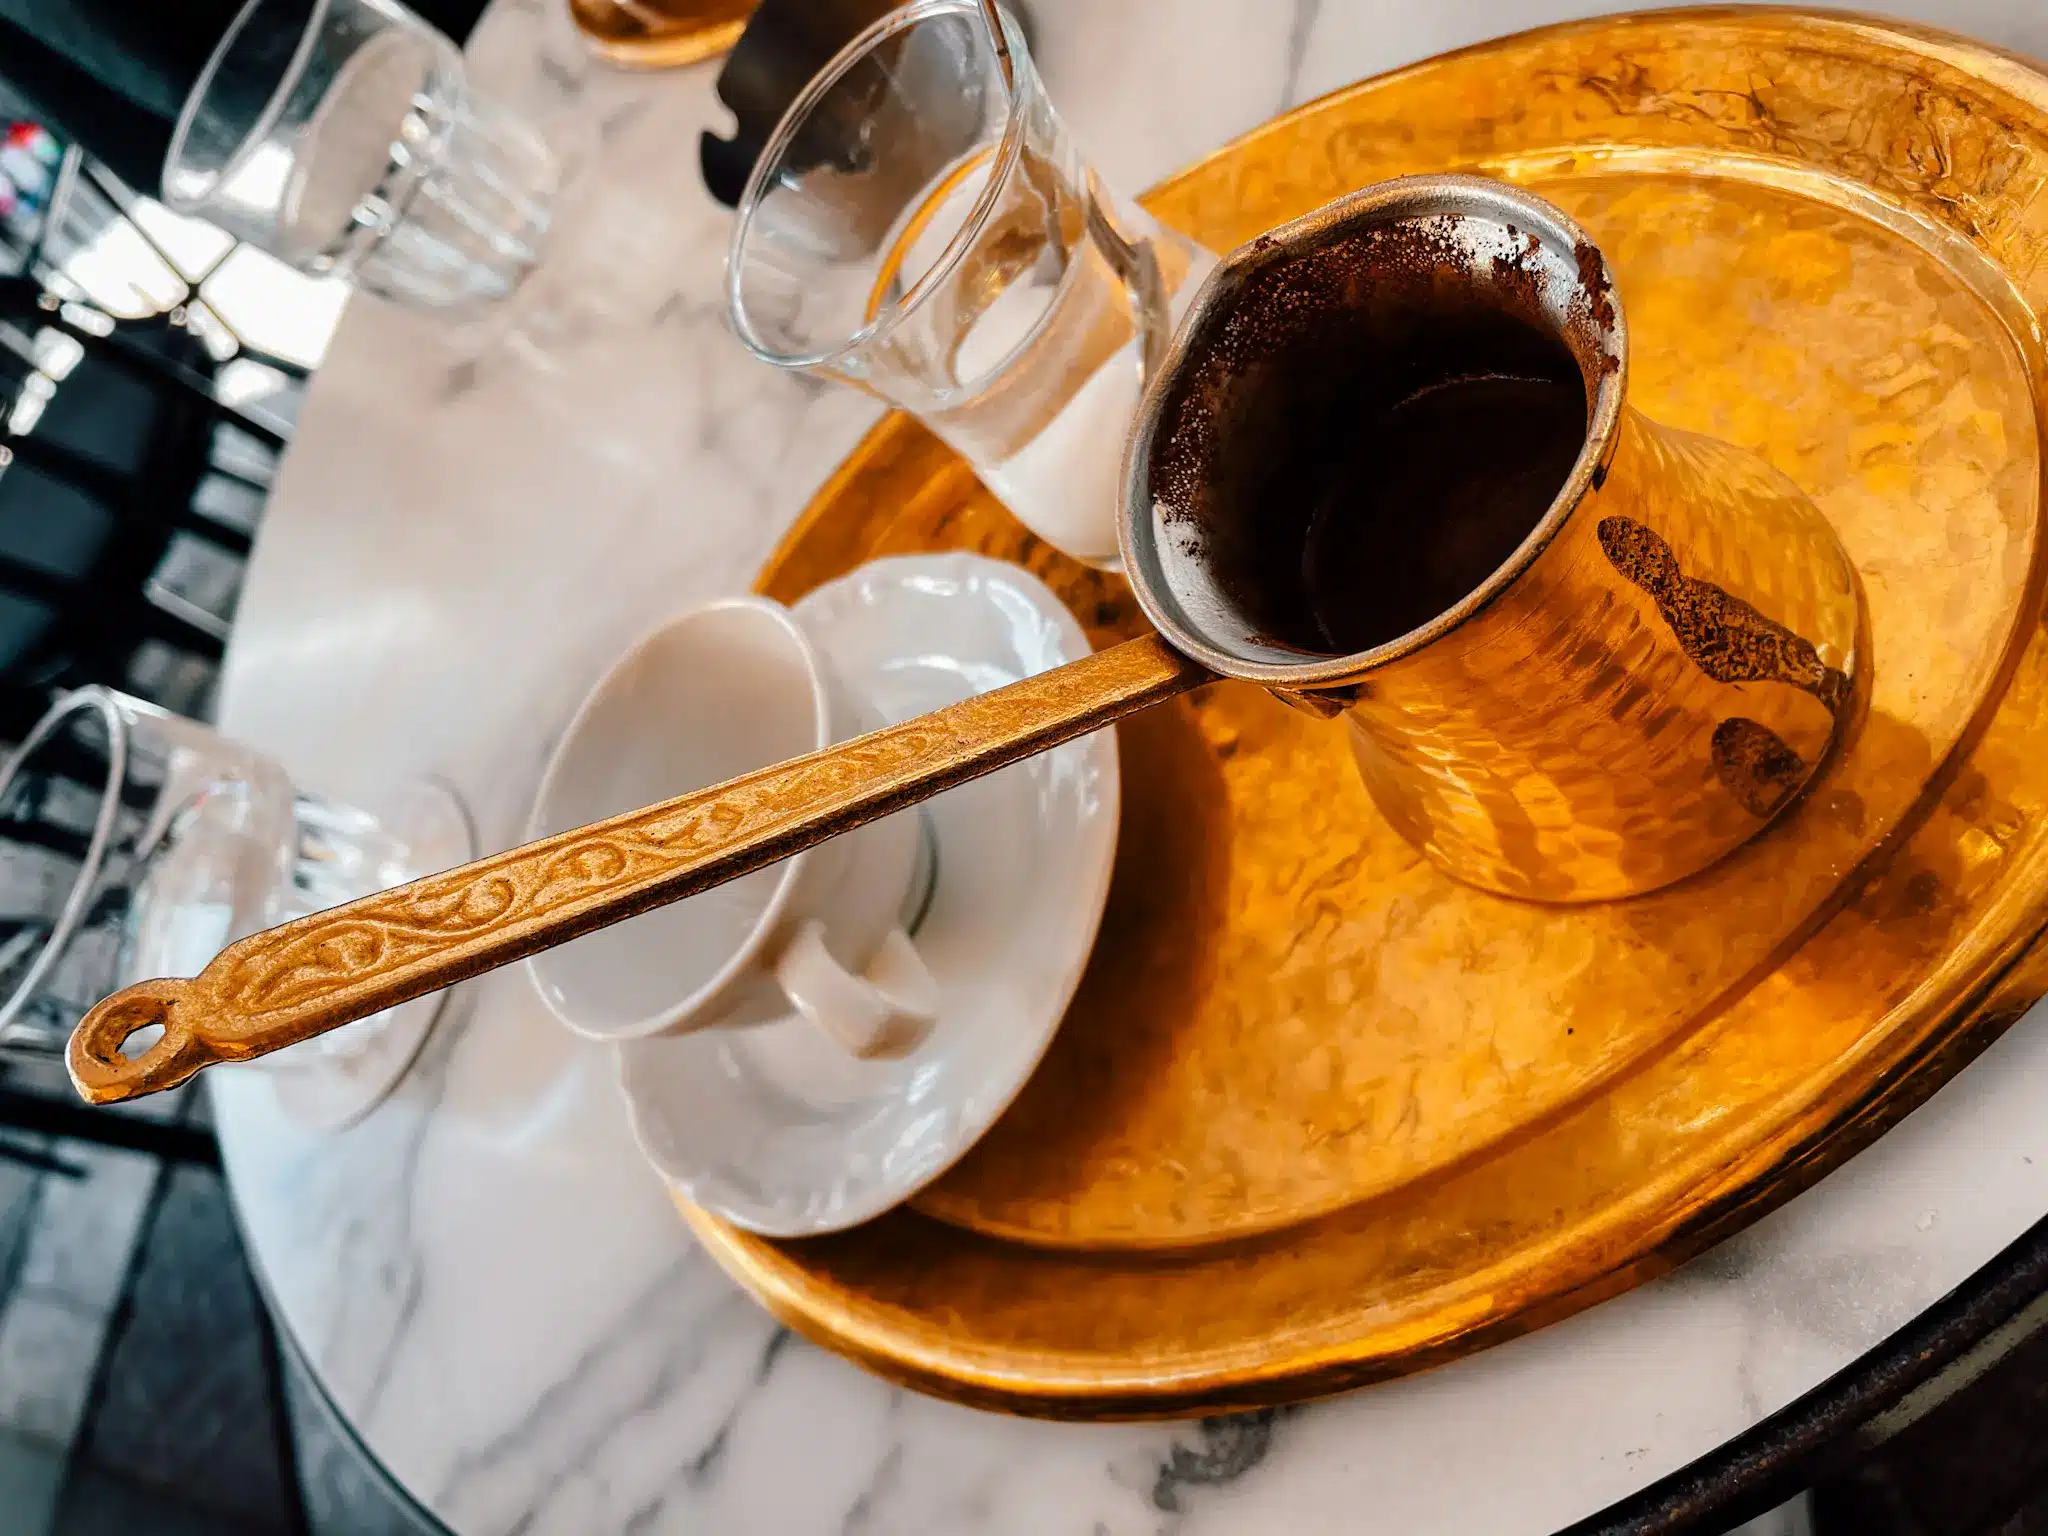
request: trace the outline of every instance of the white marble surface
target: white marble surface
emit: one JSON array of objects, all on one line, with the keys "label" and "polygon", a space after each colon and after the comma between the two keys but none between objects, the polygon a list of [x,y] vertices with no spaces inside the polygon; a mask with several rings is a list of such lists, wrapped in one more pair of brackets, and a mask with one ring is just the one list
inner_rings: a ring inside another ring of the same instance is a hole
[{"label": "white marble surface", "polygon": [[[1686,1270],[1542,1332],[1441,1370],[1289,1413],[1214,1425],[1063,1427],[972,1413],[892,1389],[781,1332],[694,1249],[633,1151],[602,1054],[552,1025],[516,969],[465,987],[397,1097],[345,1135],[315,1140],[278,1123],[260,1082],[213,1073],[224,1151],[253,1252],[287,1324],[362,1437],[409,1489],[463,1535],[617,1532],[1076,1533],[1541,1532],[1588,1513],[1697,1457],[1822,1380],[1957,1283],[2048,1210],[2048,1016],[2031,1016],[1874,1151]],[[632,323],[591,338],[553,375],[505,364],[450,372],[448,340],[417,320],[358,301],[314,390],[258,545],[224,692],[226,727],[281,756],[308,785],[345,797],[418,771],[446,774],[469,796],[487,845],[513,841],[551,740],[604,660],[665,612],[744,585],[778,533],[872,417],[864,400],[753,366],[723,332],[716,294],[727,218],[697,184],[695,134],[718,118],[709,69],[634,78],[589,67],[552,0],[499,0],[471,48],[479,76],[534,110],[604,125],[607,196],[579,253]],[[1598,5],[1509,0],[1033,0],[1049,89],[1108,176],[1137,187],[1290,104],[1394,63]],[[1900,8],[2048,56],[2048,9],[2035,0],[1918,0]]]}]

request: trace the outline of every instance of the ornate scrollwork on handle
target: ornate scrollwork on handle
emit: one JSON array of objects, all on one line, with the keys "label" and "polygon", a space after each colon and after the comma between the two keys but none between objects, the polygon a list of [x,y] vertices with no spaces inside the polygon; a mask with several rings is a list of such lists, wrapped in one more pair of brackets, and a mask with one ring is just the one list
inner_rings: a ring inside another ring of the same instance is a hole
[{"label": "ornate scrollwork on handle", "polygon": [[[97,1005],[73,1034],[73,1081],[89,1100],[106,1102],[169,1087],[210,1062],[258,1056],[779,860],[824,839],[1193,686],[1208,674],[1149,635],[921,718],[698,792],[515,849],[250,936],[225,949],[191,982],[145,982]],[[130,1058],[119,1049],[140,1024],[163,1023],[165,1043]]]},{"label": "ornate scrollwork on handle", "polygon": [[255,937],[223,981],[220,995],[252,1020],[298,1007],[354,977],[417,963],[457,941],[479,941],[517,927],[534,925],[684,873],[689,866],[804,818],[813,807],[854,795],[872,781],[913,771],[939,754],[948,739],[943,732],[904,726],[834,750],[805,766],[769,769],[723,788],[708,800],[702,794],[657,806],[349,905],[348,916],[296,933],[296,923]]}]

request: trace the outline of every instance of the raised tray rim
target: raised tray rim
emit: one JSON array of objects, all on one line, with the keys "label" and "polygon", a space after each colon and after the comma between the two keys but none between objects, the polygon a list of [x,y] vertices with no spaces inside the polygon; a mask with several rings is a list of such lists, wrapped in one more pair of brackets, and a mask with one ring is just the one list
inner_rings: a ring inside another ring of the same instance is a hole
[{"label": "raised tray rim", "polygon": [[[1123,1390],[961,1371],[959,1364],[850,1317],[821,1315],[775,1265],[761,1262],[762,1242],[685,1205],[683,1215],[722,1266],[784,1322],[894,1381],[972,1405],[1070,1420],[1178,1416],[1293,1401],[1426,1367],[1561,1318],[1682,1263],[1804,1190],[1863,1149],[1932,1094],[2048,991],[2048,855],[2036,850],[2029,889],[2010,878],[1998,906],[2019,909],[1999,924],[1997,940],[1982,942],[1989,920],[1970,928],[1952,954],[1970,954],[1970,981],[1944,1019],[1823,1120],[1748,1142],[1753,1161],[1767,1165],[1730,1180],[1651,1247],[1513,1311],[1363,1361],[1338,1360],[1204,1383],[1155,1381]],[[2048,70],[2018,54],[1938,29],[1862,13],[1724,5],[1601,17],[1553,24],[1462,48],[1339,88],[1260,125],[1152,188],[1144,200],[1160,201],[1258,138],[1355,95],[1390,87],[1445,64],[1552,39],[1725,23],[1751,27],[1773,24],[1838,40],[1854,37],[1895,50],[1902,44],[2021,102],[2048,129]],[[802,541],[831,513],[841,488],[904,431],[903,418],[891,414],[876,425],[814,496],[770,560]],[[2048,551],[2037,545],[2029,602],[2037,618]]]}]

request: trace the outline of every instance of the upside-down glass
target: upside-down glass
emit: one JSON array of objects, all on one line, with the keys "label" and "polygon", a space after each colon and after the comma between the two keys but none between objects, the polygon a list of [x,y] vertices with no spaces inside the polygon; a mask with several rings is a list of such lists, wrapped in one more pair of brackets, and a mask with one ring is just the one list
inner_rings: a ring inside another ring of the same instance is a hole
[{"label": "upside-down glass", "polygon": [[1117,564],[1118,477],[1124,441],[1142,387],[1213,256],[1106,188],[1078,154],[1047,99],[1014,20],[1004,18],[1013,77],[1007,78],[977,0],[917,0],[877,22],[842,50],[790,107],[755,167],[741,202],[728,262],[727,297],[733,329],[759,358],[854,383],[913,413],[972,464],[979,476],[1031,530],[1074,557],[1110,569]]},{"label": "upside-down glass", "polygon": [[[194,973],[229,942],[251,931],[388,887],[461,861],[473,851],[467,818],[450,790],[432,782],[407,785],[378,816],[298,791],[278,763],[201,725],[104,687],[87,687],[58,699],[0,769],[0,1048],[61,1053],[78,1018],[98,999],[140,978]],[[434,994],[280,1057],[286,1069],[274,1076],[287,1112],[322,1129],[348,1122],[375,1103],[404,1070],[443,999]]]},{"label": "upside-down glass", "polygon": [[394,0],[247,0],[184,105],[165,162],[162,192],[169,206],[212,222],[308,274],[340,276],[381,297],[424,308],[477,310],[512,293],[537,262],[564,174],[561,159],[533,128],[471,87],[455,44]]}]

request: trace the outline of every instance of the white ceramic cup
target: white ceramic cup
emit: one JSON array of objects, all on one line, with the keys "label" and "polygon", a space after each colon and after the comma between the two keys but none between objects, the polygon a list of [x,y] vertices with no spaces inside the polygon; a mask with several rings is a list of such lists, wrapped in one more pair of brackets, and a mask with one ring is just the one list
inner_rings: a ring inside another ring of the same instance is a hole
[{"label": "white ceramic cup", "polygon": [[[761,871],[533,956],[524,963],[548,1009],[572,1032],[610,1041],[787,1018],[792,1008],[857,1057],[896,1056],[917,1046],[937,1013],[938,987],[904,931],[906,898],[929,877],[930,851],[918,812],[911,810],[883,818]],[[537,795],[528,837],[537,838],[726,780],[878,726],[872,707],[848,692],[783,608],[765,599],[735,597],[670,620],[630,649],[587,695],[550,759]]]}]

